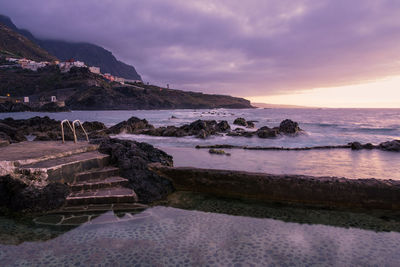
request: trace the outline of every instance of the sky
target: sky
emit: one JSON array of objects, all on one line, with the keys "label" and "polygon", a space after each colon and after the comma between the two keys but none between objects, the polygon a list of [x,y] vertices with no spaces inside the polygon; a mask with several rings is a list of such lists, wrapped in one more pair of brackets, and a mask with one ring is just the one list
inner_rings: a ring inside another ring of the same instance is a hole
[{"label": "sky", "polygon": [[9,16],[19,28],[26,28],[38,37],[43,38],[95,43],[111,51],[119,59],[134,66],[145,81],[159,85],[169,84],[171,88],[241,96],[256,102],[333,107],[400,107],[400,0],[245,0],[202,0],[84,0],[1,0],[0,13]]}]

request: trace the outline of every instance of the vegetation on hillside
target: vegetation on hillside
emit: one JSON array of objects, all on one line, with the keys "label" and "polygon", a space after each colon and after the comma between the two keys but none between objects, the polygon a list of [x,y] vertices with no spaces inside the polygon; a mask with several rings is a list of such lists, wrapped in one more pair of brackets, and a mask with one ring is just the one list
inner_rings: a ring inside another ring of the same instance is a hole
[{"label": "vegetation on hillside", "polygon": [[11,29],[4,25],[0,23],[0,53],[7,56],[23,57],[31,59],[37,61],[52,61],[58,59],[53,56],[25,37],[17,33]]}]

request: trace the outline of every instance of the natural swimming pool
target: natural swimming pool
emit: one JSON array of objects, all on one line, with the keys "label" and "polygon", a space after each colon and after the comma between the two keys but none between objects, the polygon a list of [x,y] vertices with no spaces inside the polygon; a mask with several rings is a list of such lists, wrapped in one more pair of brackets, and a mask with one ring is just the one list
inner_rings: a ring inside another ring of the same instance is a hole
[{"label": "natural swimming pool", "polygon": [[141,211],[131,212],[108,212],[85,218],[88,222],[79,224],[79,219],[67,226],[57,226],[60,217],[49,217],[45,220],[35,219],[39,224],[30,221],[0,217],[0,261],[3,266],[58,266],[62,265],[83,266],[99,265],[140,266],[264,266],[268,265],[291,266],[355,266],[400,266],[400,224],[399,215],[376,212],[353,212],[248,202],[236,200],[221,199],[185,192],[177,192],[170,197],[168,202]]}]

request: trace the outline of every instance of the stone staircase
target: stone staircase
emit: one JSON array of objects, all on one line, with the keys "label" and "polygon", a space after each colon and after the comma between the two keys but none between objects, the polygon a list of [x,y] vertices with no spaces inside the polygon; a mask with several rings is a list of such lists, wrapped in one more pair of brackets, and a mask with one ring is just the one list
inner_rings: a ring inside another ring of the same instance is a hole
[{"label": "stone staircase", "polygon": [[101,205],[113,205],[119,203],[134,203],[138,201],[137,195],[132,189],[127,187],[128,180],[119,176],[119,169],[110,165],[109,156],[101,153],[96,150],[71,154],[19,166],[19,171],[23,173],[33,173],[42,179],[46,179],[51,182],[59,182],[67,184],[70,188],[71,193],[67,198],[65,209],[76,206]]}]

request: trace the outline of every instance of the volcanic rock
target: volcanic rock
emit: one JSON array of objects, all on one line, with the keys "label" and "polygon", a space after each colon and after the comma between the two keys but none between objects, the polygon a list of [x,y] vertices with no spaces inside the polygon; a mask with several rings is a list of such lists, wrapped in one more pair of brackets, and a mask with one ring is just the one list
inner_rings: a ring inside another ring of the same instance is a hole
[{"label": "volcanic rock", "polygon": [[256,135],[260,138],[272,138],[277,137],[278,133],[279,132],[275,129],[272,129],[266,126],[263,126],[256,131]]},{"label": "volcanic rock", "polygon": [[286,119],[280,123],[279,130],[280,133],[289,134],[296,134],[301,131],[301,130],[297,122],[295,122],[289,119]]},{"label": "volcanic rock", "polygon": [[154,126],[148,123],[145,119],[141,120],[136,117],[132,117],[126,121],[121,122],[113,126],[105,131],[109,134],[118,134],[123,133],[134,134],[139,132],[139,130],[146,129],[152,129],[155,127]]},{"label": "volcanic rock", "polygon": [[173,166],[173,161],[171,156],[147,143],[140,143],[135,141],[112,139],[104,139],[98,142],[100,146],[99,151],[110,155],[112,163],[115,163],[120,169],[120,175],[129,180],[130,185],[135,191],[142,202],[147,203],[164,198],[171,192],[174,190],[172,183],[168,180],[151,171],[147,167],[149,163],[159,163],[164,166]]},{"label": "volcanic rock", "polygon": [[400,152],[400,140],[394,140],[385,142],[379,144],[378,148],[385,151],[389,151]]}]

